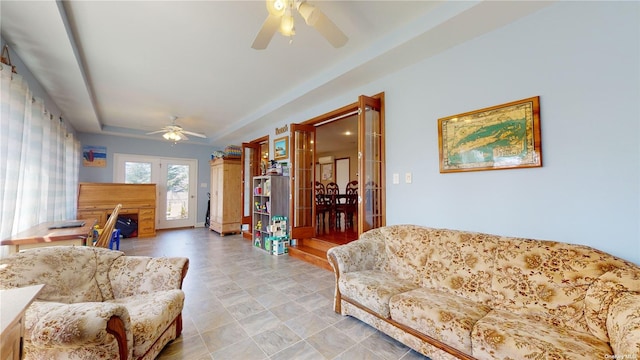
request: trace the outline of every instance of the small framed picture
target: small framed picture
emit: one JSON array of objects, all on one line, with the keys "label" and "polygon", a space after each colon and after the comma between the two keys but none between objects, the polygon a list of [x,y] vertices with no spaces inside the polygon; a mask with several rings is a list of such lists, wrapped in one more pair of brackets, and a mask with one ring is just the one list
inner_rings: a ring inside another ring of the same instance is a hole
[{"label": "small framed picture", "polygon": [[288,153],[288,137],[284,137],[276,139],[275,138],[274,145],[274,158],[275,160],[282,159],[287,159],[289,154]]},{"label": "small framed picture", "polygon": [[332,181],[333,179],[333,165],[334,164],[331,163],[327,164],[322,164],[321,167],[321,179],[324,181]]}]

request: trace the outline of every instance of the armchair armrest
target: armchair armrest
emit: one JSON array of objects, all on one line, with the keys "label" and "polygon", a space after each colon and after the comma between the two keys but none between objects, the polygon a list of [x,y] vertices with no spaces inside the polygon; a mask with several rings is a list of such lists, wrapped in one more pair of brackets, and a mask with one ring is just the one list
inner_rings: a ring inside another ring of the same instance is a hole
[{"label": "armchair armrest", "polygon": [[181,289],[183,280],[187,273],[189,261],[188,258],[180,257],[155,257],[133,256],[122,256],[115,260],[109,271],[109,279],[116,299],[125,297],[175,289]]},{"label": "armchair armrest", "polygon": [[362,234],[359,239],[350,243],[332,248],[327,251],[327,257],[337,275],[343,273],[366,270],[380,269],[386,258],[384,237],[378,228]]},{"label": "armchair armrest", "polygon": [[609,308],[606,324],[611,346],[617,359],[636,359],[640,358],[640,293],[624,292],[615,299]]},{"label": "armchair armrest", "polygon": [[35,301],[27,310],[25,316],[25,339],[31,342],[31,346],[40,347],[69,347],[99,345],[105,344],[111,341],[109,334],[114,335],[118,343],[120,353],[130,357],[129,349],[133,349],[133,338],[130,329],[131,324],[129,313],[123,305],[110,303],[96,302],[89,302],[68,304],[62,303]]}]

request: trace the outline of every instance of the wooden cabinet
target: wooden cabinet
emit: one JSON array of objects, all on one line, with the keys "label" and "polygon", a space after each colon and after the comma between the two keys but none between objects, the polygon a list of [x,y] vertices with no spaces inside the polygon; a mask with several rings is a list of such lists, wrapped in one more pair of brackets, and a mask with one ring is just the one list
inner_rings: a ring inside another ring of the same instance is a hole
[{"label": "wooden cabinet", "polygon": [[268,227],[272,222],[274,216],[284,217],[289,219],[289,176],[257,176],[253,178],[253,202],[252,206],[253,210],[253,241],[254,245],[266,250],[264,241],[269,235]]},{"label": "wooden cabinet", "polygon": [[80,219],[98,219],[98,223],[102,228],[105,224],[107,219],[117,204],[122,204],[122,208],[118,214],[130,217],[138,223],[138,237],[151,237],[156,235],[155,211],[156,205],[156,184],[95,183],[79,183],[78,208],[78,213],[77,217]]},{"label": "wooden cabinet", "polygon": [[241,174],[241,164],[240,159],[230,159],[220,158],[211,161],[211,181],[210,204],[210,229],[224,235],[230,233],[239,233],[241,230],[242,211]]}]

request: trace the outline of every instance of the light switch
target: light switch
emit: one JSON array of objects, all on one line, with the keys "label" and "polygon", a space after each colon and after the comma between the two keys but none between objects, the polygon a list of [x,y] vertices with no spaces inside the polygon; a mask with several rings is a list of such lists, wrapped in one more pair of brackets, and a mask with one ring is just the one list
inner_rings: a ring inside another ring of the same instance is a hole
[{"label": "light switch", "polygon": [[399,175],[398,173],[394,173],[393,176],[392,183],[395,184],[399,184]]},{"label": "light switch", "polygon": [[406,173],[405,176],[405,183],[409,184],[412,183],[412,173]]}]

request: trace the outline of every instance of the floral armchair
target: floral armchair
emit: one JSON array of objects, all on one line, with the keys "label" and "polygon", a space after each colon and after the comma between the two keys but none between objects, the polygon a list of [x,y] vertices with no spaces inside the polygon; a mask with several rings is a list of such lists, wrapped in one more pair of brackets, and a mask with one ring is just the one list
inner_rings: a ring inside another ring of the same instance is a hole
[{"label": "floral armchair", "polygon": [[25,314],[24,357],[31,359],[154,359],[168,342],[180,336],[182,329],[182,311],[184,303],[184,292],[180,289],[188,268],[188,258],[157,258],[137,256],[127,256],[122,252],[94,247],[58,246],[31,249],[0,260],[0,288],[5,289],[40,284],[46,285]]}]

